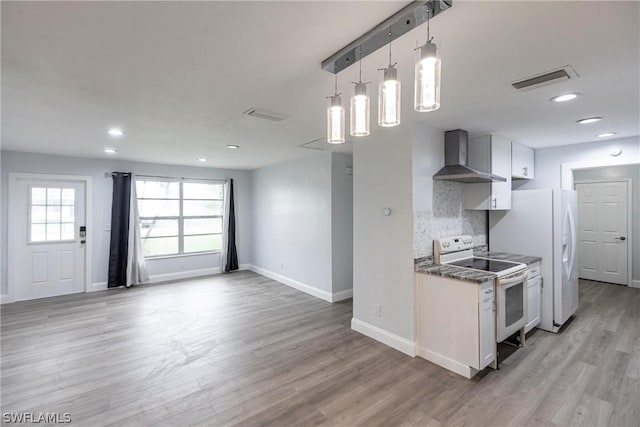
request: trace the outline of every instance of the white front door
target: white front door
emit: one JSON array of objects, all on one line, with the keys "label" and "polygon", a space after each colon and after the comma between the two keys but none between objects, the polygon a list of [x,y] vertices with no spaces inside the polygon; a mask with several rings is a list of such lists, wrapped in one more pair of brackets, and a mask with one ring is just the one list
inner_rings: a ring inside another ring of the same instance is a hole
[{"label": "white front door", "polygon": [[83,181],[22,178],[18,177],[11,182],[9,206],[10,214],[10,224],[8,248],[10,253],[9,280],[10,293],[15,301],[48,297],[85,291],[85,239],[81,234],[81,227],[85,227],[85,213],[86,187]]},{"label": "white front door", "polygon": [[628,213],[627,182],[613,182],[581,183],[575,184],[578,192],[578,211],[580,263],[579,276],[585,279],[628,285],[628,242],[627,217]]}]

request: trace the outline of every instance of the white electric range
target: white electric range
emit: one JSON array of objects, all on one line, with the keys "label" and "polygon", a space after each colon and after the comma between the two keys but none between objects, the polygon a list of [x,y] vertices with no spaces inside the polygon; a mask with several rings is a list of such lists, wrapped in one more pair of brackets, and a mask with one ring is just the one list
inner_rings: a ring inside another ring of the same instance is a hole
[{"label": "white electric range", "polygon": [[473,252],[473,237],[466,235],[434,240],[434,261],[439,264],[452,266],[495,274],[496,308],[496,342],[502,342],[520,330],[520,344],[524,345],[524,327],[526,323],[527,300],[526,293],[527,266],[525,264],[482,257],[474,257]]}]

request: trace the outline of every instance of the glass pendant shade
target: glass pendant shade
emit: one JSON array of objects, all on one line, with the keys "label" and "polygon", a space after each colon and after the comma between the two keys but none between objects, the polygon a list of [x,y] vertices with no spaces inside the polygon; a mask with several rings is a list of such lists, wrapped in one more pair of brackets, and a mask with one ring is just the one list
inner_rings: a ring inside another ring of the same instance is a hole
[{"label": "glass pendant shade", "polygon": [[420,57],[415,66],[415,98],[414,107],[416,111],[423,112],[436,111],[440,106],[440,81],[441,61],[437,54],[437,49],[435,44],[428,42],[420,48]]},{"label": "glass pendant shade", "polygon": [[327,142],[333,144],[338,144],[345,143],[345,112],[342,106],[341,98],[338,94],[330,97],[330,105],[327,111]]},{"label": "glass pendant shade", "polygon": [[378,124],[383,127],[392,127],[400,124],[401,89],[401,85],[397,78],[397,69],[392,67],[384,69],[384,77],[379,86],[378,109]]},{"label": "glass pendant shade", "polygon": [[366,85],[361,82],[356,84],[354,95],[351,100],[350,129],[350,134],[353,136],[367,136],[370,132],[370,99],[366,93]]}]

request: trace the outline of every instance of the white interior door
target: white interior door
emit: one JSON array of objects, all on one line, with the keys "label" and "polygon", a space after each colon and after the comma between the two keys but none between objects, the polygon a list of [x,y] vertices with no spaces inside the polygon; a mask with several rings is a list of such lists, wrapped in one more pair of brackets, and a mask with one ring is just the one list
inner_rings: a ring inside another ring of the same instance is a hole
[{"label": "white interior door", "polygon": [[85,183],[80,181],[50,180],[39,180],[27,178],[17,178],[12,184],[9,203],[10,217],[10,237],[8,249],[11,255],[9,285],[14,301],[26,300],[80,292],[85,290],[85,240],[79,229],[85,225],[85,206],[86,192]]},{"label": "white interior door", "polygon": [[626,285],[628,281],[628,256],[629,244],[627,227],[628,203],[627,181],[613,182],[577,183],[579,214],[578,212],[580,263],[580,278]]}]

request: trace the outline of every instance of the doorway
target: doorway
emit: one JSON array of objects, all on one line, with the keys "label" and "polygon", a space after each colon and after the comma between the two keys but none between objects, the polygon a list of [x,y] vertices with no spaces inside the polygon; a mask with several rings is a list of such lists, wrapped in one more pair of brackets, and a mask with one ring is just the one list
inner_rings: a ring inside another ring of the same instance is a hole
[{"label": "doorway", "polygon": [[49,297],[74,293],[85,292],[90,276],[90,252],[87,248],[87,236],[91,177],[31,174],[11,174],[9,176],[9,187],[8,208],[9,212],[8,255],[8,292],[10,301],[18,301]]}]

